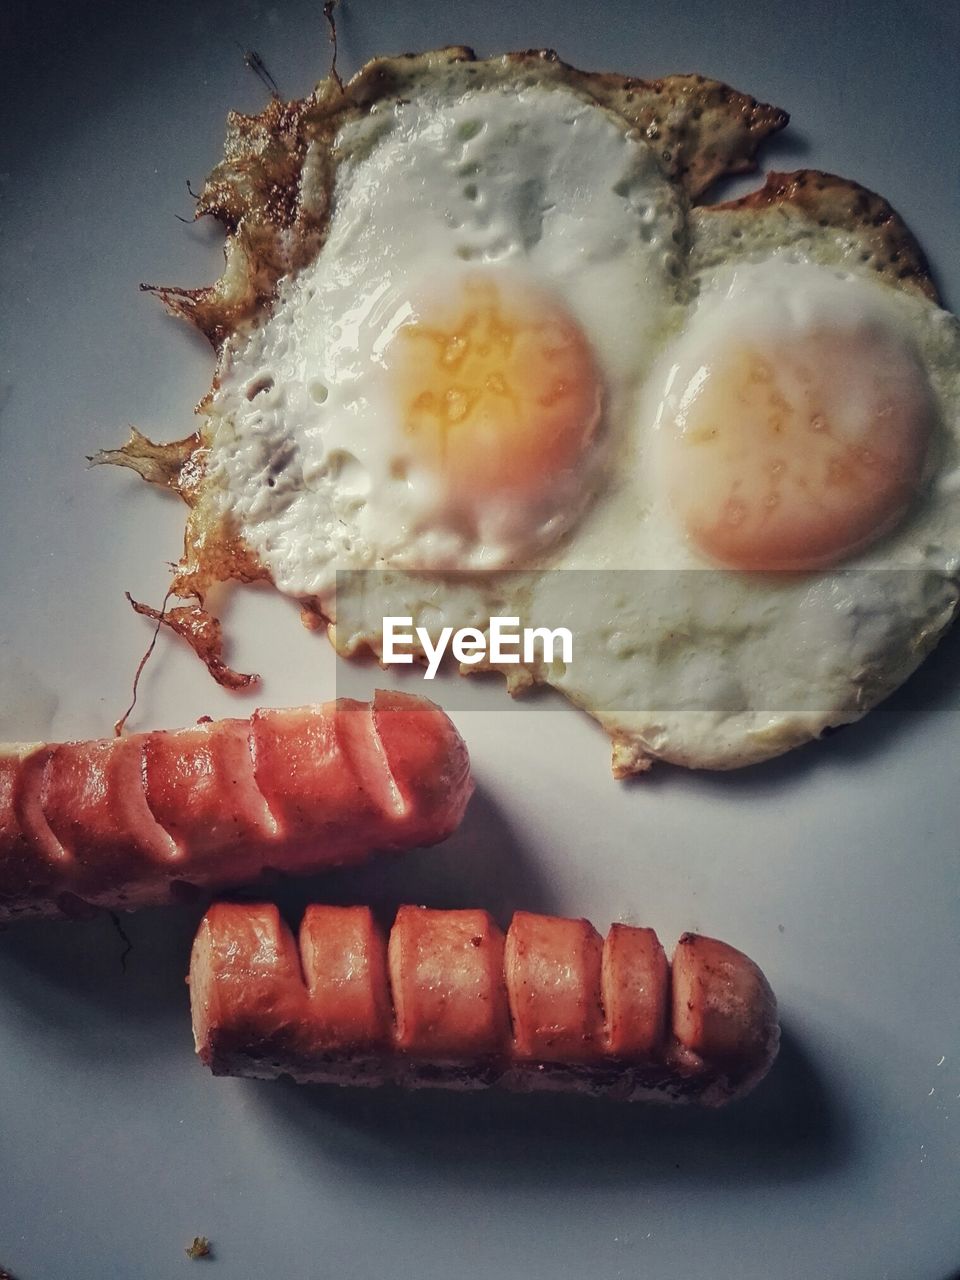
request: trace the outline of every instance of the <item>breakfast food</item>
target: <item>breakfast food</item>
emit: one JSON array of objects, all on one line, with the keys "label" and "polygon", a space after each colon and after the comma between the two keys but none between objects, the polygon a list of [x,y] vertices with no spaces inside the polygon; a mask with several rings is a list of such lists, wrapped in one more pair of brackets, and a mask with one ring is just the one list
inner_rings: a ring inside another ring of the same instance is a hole
[{"label": "breakfast food", "polygon": [[303,874],[362,859],[374,851],[400,850],[440,842],[458,826],[473,788],[465,745],[445,713],[424,698],[379,691],[371,704],[347,700],[294,709],[259,709],[247,720],[210,721],[172,732],[156,731],[97,741],[0,747],[0,921],[40,915],[77,914],[92,906],[129,909],[193,895],[198,890],[250,882],[268,871]]},{"label": "breakfast food", "polygon": [[232,120],[225,158],[202,191],[197,208],[227,227],[227,270],[212,288],[157,292],[208,335],[218,350],[218,371],[197,434],[167,447],[140,438],[101,456],[178,490],[192,506],[174,592],[199,599],[220,578],[267,578],[327,622],[339,653],[382,652],[382,617],[405,616],[435,632],[516,616],[529,628],[568,627],[575,638],[573,661],[527,660],[502,668],[511,692],[547,683],[594,717],[612,738],[615,773],[639,773],[657,758],[692,767],[731,768],[771,757],[862,715],[910,675],[955,615],[960,574],[960,325],[940,307],[924,257],[909,230],[882,198],[830,174],[771,175],[761,192],[722,206],[701,202],[714,178],[751,167],[758,145],[787,122],[784,113],[698,76],[648,82],[579,72],[546,53],[477,60],[464,48],[371,63],[345,87],[327,79],[308,99]]},{"label": "breakfast food", "polygon": [[286,1075],[303,1082],[372,1085],[393,1081],[412,1087],[478,1088],[496,1084],[518,1091],[569,1090],[617,1099],[721,1104],[746,1093],[766,1074],[776,1055],[779,1041],[776,1001],[764,976],[751,960],[727,944],[694,934],[682,935],[669,965],[654,931],[615,923],[604,940],[588,922],[517,912],[504,936],[486,911],[400,907],[387,941],[367,907],[309,906],[296,940],[272,904],[216,903],[202,920],[192,951],[189,980],[196,1051],[214,1073],[269,1078]]}]

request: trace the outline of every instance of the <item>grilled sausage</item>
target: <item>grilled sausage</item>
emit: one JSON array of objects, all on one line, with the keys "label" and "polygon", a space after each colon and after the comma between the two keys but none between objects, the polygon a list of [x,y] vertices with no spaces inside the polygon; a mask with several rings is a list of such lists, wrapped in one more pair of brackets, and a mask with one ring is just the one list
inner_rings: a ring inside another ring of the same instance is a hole
[{"label": "grilled sausage", "polygon": [[517,912],[505,937],[485,910],[443,911],[401,906],[386,944],[368,907],[311,906],[303,917],[298,944],[274,905],[217,903],[205,914],[194,943],[189,978],[195,1043],[200,1058],[215,1073],[270,1078],[288,1074],[298,1081],[473,1088],[497,1084],[516,1090],[573,1090],[625,1100],[693,1101],[716,1106],[745,1093],[765,1075],[777,1053],[779,1034],[775,997],[757,965],[726,943],[684,933],[669,965],[654,931],[615,924],[603,940],[588,922]]},{"label": "grilled sausage", "polygon": [[438,842],[455,830],[473,789],[466,747],[444,712],[424,698],[380,691],[371,704],[347,700],[289,710],[258,710],[247,720],[221,720],[170,732],[149,732],[100,741],[0,747],[0,920],[78,911],[90,905],[124,909],[163,902],[193,890],[251,881],[267,869],[306,873],[361,859],[375,850],[397,850]]}]

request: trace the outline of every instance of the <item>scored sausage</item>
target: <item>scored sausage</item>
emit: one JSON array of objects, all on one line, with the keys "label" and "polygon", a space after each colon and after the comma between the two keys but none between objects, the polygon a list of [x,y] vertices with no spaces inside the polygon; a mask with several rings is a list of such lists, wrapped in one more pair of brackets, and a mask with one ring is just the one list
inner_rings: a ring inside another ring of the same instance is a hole
[{"label": "scored sausage", "polygon": [[654,931],[616,924],[603,940],[588,922],[517,912],[505,937],[486,911],[401,907],[386,942],[367,907],[309,906],[296,940],[272,904],[216,903],[202,920],[193,946],[189,978],[194,1035],[198,1056],[215,1074],[272,1078],[288,1074],[298,1081],[373,1085],[391,1081],[412,1087],[478,1088],[495,1084],[519,1091],[570,1090],[619,1099],[722,1104],[749,1091],[769,1070],[780,1044],[776,1000],[762,972],[749,958],[725,943],[690,933],[681,936],[669,965]]},{"label": "scored sausage", "polygon": [[242,884],[270,869],[286,873],[308,873],[359,860],[376,850],[400,850],[439,842],[458,826],[473,788],[466,747],[449,718],[434,704],[418,696],[379,691],[371,704],[348,699],[289,710],[258,709],[248,720],[220,720],[170,732],[158,731],[90,742],[0,746],[0,922],[30,916],[80,913],[88,905],[125,909],[168,901],[195,889]]}]

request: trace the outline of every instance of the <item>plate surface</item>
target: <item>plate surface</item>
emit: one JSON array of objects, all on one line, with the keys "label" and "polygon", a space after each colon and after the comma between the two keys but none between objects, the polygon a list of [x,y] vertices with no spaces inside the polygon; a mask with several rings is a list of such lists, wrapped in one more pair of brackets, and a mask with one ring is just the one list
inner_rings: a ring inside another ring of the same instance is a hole
[{"label": "plate surface", "polygon": [[[0,1262],[22,1280],[158,1280],[192,1274],[184,1248],[196,1233],[213,1240],[216,1272],[235,1280],[406,1277],[421,1279],[680,1277],[946,1280],[960,1263],[960,879],[957,868],[960,637],[953,636],[900,694],[860,725],[779,763],[721,778],[666,771],[627,787],[610,781],[606,742],[584,718],[540,706],[508,710],[492,685],[456,717],[472,748],[480,790],[463,831],[444,848],[317,885],[315,896],[549,910],[654,924],[669,944],[686,927],[728,938],[762,963],[781,999],[786,1041],[779,1067],[748,1103],[717,1116],[616,1108],[577,1099],[344,1093],[210,1078],[193,1059],[183,975],[197,913],[173,908],[130,918],[127,970],[111,923],[25,926],[0,937]],[[136,289],[141,279],[192,284],[215,276],[221,255],[215,228],[180,223],[192,211],[185,180],[198,184],[217,158],[227,108],[259,109],[265,91],[243,63],[242,49],[258,49],[286,96],[304,93],[330,54],[317,3],[14,4],[0,19],[6,50],[3,80],[0,402],[0,736],[28,739],[109,734],[148,634],[121,592],[159,601],[182,534],[182,510],[118,471],[84,471],[84,454],[119,439],[130,421],[163,438],[186,434],[213,367],[208,350]],[[466,41],[482,52],[550,45],[575,64],[651,74],[698,69],[792,111],[794,125],[766,154],[772,167],[817,166],[845,174],[887,194],[927,247],[949,303],[960,302],[955,140],[960,134],[960,95],[952,61],[960,34],[956,9],[934,3],[749,4],[515,3],[349,0],[340,17],[342,71],[377,53]],[[236,665],[265,675],[260,701],[282,705],[333,695],[336,670],[326,643],[300,628],[294,608],[266,592],[245,591],[229,605]],[[216,688],[188,654],[162,640],[143,683],[135,725],[169,726],[253,706]]]}]

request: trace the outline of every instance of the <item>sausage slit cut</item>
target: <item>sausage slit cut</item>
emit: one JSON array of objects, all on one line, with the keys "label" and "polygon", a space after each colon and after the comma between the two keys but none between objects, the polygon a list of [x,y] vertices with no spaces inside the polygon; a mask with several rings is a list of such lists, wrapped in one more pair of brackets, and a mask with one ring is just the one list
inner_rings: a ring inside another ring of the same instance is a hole
[{"label": "sausage slit cut", "polygon": [[337,714],[337,729],[345,756],[351,762],[361,786],[384,816],[404,817],[408,807],[399,791],[375,722],[373,703],[345,705]]},{"label": "sausage slit cut", "polygon": [[47,859],[56,863],[65,863],[72,860],[70,855],[56,835],[48,822],[43,803],[47,775],[54,752],[50,747],[45,747],[23,759],[15,795],[15,807],[24,834]]}]

